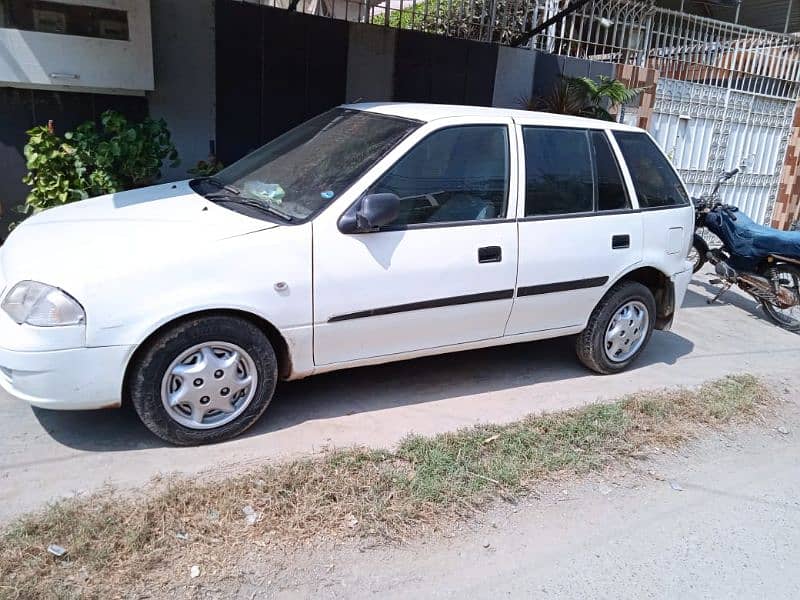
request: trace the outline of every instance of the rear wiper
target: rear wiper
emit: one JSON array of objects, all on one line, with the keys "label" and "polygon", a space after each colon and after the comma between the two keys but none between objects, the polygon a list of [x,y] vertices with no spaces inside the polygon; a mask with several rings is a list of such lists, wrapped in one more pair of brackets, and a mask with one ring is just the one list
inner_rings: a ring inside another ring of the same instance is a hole
[{"label": "rear wiper", "polygon": [[228,193],[217,192],[206,196],[207,199],[217,202],[226,202],[251,207],[281,218],[287,221],[295,220],[293,216],[281,210],[269,205],[237,195],[232,192]]}]

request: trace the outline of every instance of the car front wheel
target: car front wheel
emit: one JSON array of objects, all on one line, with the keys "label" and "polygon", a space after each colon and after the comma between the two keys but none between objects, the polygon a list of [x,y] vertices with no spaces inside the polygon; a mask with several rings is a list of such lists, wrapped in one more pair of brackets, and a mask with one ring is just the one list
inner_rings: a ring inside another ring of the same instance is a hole
[{"label": "car front wheel", "polygon": [[277,377],[277,362],[274,350],[265,334],[249,321],[234,317],[215,315],[183,321],[156,335],[135,358],[128,380],[127,391],[129,399],[141,420],[155,435],[175,445],[196,445],[217,442],[235,437],[254,424],[266,409],[274,393]]},{"label": "car front wheel", "polygon": [[611,289],[593,311],[586,328],[578,337],[576,347],[578,356],[582,363],[590,369],[602,374],[609,374],[621,371],[628,367],[643,350],[650,338],[654,325],[656,313],[656,306],[652,292],[642,284],[632,281],[623,281]]}]

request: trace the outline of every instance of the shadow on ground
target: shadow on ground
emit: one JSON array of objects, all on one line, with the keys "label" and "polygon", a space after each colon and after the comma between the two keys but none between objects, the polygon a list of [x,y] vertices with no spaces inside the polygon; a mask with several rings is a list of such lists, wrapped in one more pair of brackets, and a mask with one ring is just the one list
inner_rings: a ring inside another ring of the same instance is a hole
[{"label": "shadow on ground", "polygon": [[708,295],[704,295],[688,289],[682,308],[693,308],[706,307],[711,308],[732,305],[747,313],[750,318],[755,318],[777,328],[780,327],[770,319],[755,299],[733,288],[721,296],[721,298],[712,304],[707,303],[720,291],[720,286],[712,284],[696,276],[692,283],[706,291]]},{"label": "shadow on ground", "polygon": [[704,307],[713,308],[728,305],[734,306],[746,312],[752,316],[764,319],[765,315],[755,300],[732,289],[721,296],[722,297],[711,305],[707,302],[719,292],[720,286],[712,284],[704,280],[695,278],[692,282],[695,286],[702,288],[707,294],[701,294],[692,290],[688,290],[683,304],[683,308],[695,308]]},{"label": "shadow on ground", "polygon": [[[482,394],[547,382],[594,376],[577,361],[574,351],[574,338],[557,338],[549,340],[455,353],[325,374],[299,381],[280,384],[273,401],[262,419],[244,435],[256,436],[291,427],[304,422],[429,402],[455,397]],[[68,412],[33,409],[36,417],[51,437],[65,446],[85,451],[107,452],[158,447],[167,445],[148,432],[131,409],[116,410]],[[672,364],[693,350],[692,342],[674,333],[657,331],[632,370],[659,363]]]}]

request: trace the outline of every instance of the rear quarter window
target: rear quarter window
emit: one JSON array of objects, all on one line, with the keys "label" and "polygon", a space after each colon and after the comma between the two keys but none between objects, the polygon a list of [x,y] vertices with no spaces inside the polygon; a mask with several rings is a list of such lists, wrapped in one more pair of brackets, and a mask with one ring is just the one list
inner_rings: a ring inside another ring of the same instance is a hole
[{"label": "rear quarter window", "polygon": [[614,136],[619,146],[631,176],[638,199],[640,208],[658,208],[689,205],[689,199],[677,175],[669,162],[650,137],[643,133],[614,131]]}]

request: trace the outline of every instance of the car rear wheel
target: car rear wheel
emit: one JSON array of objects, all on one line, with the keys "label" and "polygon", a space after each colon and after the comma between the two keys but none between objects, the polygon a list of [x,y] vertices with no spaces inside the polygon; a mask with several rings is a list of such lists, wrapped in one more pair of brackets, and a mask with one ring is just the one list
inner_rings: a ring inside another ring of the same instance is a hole
[{"label": "car rear wheel", "polygon": [[638,357],[648,342],[653,330],[656,313],[656,306],[652,292],[642,284],[632,281],[623,281],[611,289],[593,311],[586,328],[578,337],[576,347],[578,356],[582,363],[590,369],[601,374],[610,374],[624,370]]},{"label": "car rear wheel", "polygon": [[219,315],[183,321],[158,334],[136,357],[128,381],[128,396],[141,421],[157,436],[175,445],[196,445],[217,442],[235,437],[251,426],[265,411],[274,393],[277,377],[277,362],[274,350],[265,334],[256,326],[244,319]]}]

